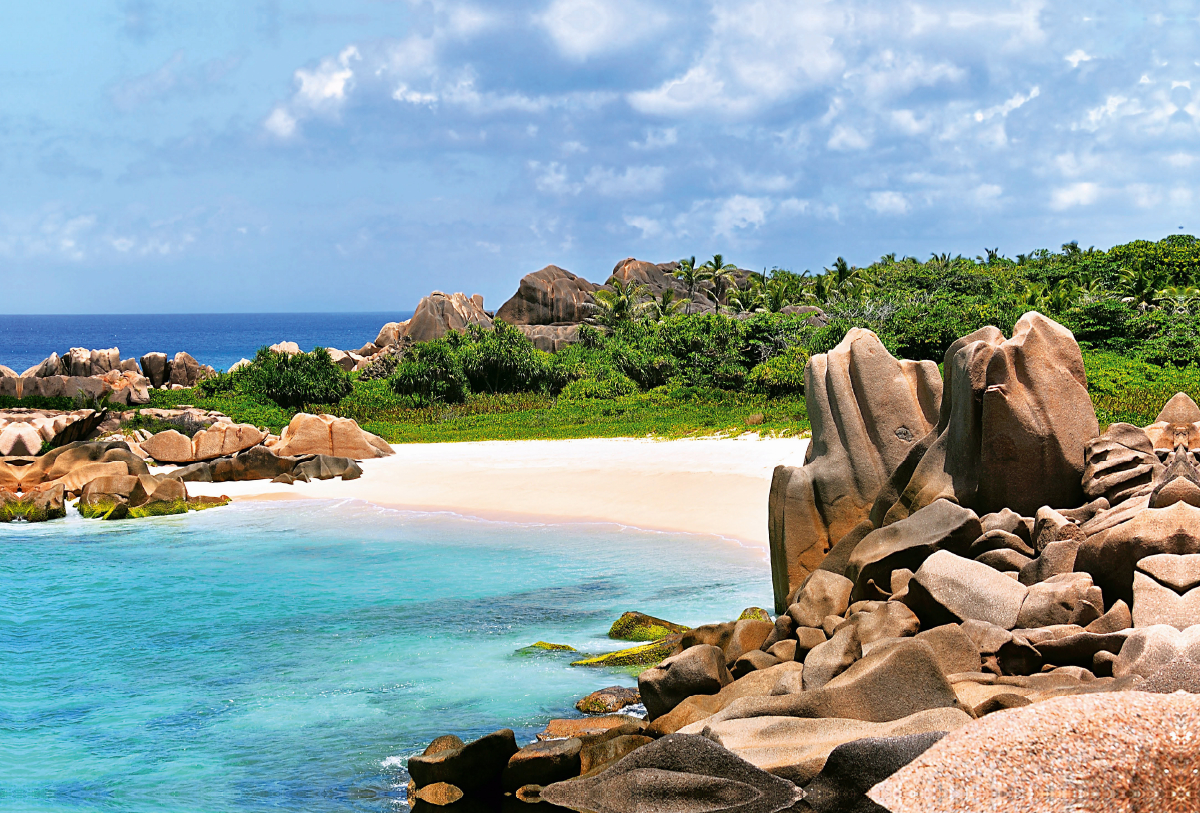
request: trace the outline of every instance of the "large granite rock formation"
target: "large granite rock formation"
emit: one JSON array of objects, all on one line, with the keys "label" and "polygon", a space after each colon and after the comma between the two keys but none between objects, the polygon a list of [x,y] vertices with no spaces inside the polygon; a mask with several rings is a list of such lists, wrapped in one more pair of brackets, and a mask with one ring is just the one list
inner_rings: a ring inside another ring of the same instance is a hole
[{"label": "large granite rock formation", "polygon": [[384,325],[373,343],[378,349],[398,346],[406,342],[418,342],[440,338],[450,332],[464,332],[469,325],[490,327],[493,319],[483,308],[483,298],[478,294],[468,297],[462,293],[447,294],[440,291],[435,291],[421,299],[412,318],[403,322],[395,322]]},{"label": "large granite rock formation", "polygon": [[873,332],[856,328],[831,353],[814,356],[805,369],[805,389],[813,435],[802,467],[777,467],[771,487],[768,510],[776,611],[786,610],[788,596],[822,561],[835,544],[867,519],[873,504],[890,477],[934,427],[941,404],[942,383],[935,363],[900,361],[891,356]]},{"label": "large granite rock formation", "polygon": [[576,324],[584,321],[590,314],[593,293],[601,287],[564,269],[551,265],[523,277],[515,294],[497,310],[495,318],[512,325],[537,325]]}]

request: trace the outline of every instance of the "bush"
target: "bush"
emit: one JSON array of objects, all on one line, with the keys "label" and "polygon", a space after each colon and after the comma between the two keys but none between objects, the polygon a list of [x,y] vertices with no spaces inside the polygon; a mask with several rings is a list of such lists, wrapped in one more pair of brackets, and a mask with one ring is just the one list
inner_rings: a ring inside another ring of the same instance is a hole
[{"label": "bush", "polygon": [[586,399],[603,399],[610,400],[632,395],[638,393],[638,387],[635,382],[618,371],[609,369],[601,372],[595,377],[583,378],[572,381],[564,387],[559,397],[564,400],[571,401]]},{"label": "bush", "polygon": [[310,353],[289,354],[271,351],[267,346],[259,349],[253,361],[231,374],[232,378],[220,378],[216,388],[231,383],[243,392],[255,397],[264,397],[283,408],[298,409],[310,404],[336,404],[352,391],[352,384],[348,374],[333,362],[327,349],[319,346]]},{"label": "bush", "polygon": [[470,327],[467,335],[468,341],[461,343],[458,354],[463,370],[473,391],[494,393],[523,391],[527,392],[561,388],[566,382],[561,373],[550,361],[550,355],[535,348],[530,339],[519,330],[498,320],[490,330],[475,326]]},{"label": "bush", "polygon": [[1063,324],[1069,328],[1080,343],[1095,348],[1121,351],[1127,349],[1129,337],[1128,332],[1129,322],[1134,313],[1133,309],[1128,305],[1115,298],[1103,298],[1080,304],[1063,313]]},{"label": "bush", "polygon": [[414,345],[403,362],[398,365],[395,375],[390,379],[391,387],[396,394],[410,397],[419,404],[444,403],[462,403],[470,392],[470,386],[461,362],[449,343],[442,338]]},{"label": "bush", "polygon": [[386,352],[367,364],[359,373],[359,381],[370,381],[390,378],[395,372],[403,356],[398,352]]},{"label": "bush", "polygon": [[773,357],[753,368],[748,376],[747,383],[751,390],[775,397],[787,394],[804,394],[804,370],[810,356],[803,347],[795,346],[783,353]]}]

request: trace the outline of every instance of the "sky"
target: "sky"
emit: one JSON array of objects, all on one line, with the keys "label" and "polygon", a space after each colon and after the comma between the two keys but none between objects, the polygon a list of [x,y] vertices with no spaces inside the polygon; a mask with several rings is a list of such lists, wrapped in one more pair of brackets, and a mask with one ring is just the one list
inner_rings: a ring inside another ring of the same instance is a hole
[{"label": "sky", "polygon": [[1200,173],[1200,4],[1183,2],[909,2],[905,0],[511,0],[490,3],[453,0],[43,0],[0,8],[0,313],[408,311],[430,290],[482,293],[492,309],[512,295],[521,276],[552,263],[601,283],[626,256],[655,262],[720,253],[741,267],[819,271],[840,256],[862,266],[884,255],[1019,253],[1076,240],[1086,248],[1195,232]]}]

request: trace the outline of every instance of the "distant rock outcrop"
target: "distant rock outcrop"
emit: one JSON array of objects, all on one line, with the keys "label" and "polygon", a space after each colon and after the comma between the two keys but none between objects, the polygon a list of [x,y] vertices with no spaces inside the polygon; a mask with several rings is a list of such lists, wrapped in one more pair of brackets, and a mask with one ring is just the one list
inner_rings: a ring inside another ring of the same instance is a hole
[{"label": "distant rock outcrop", "polygon": [[537,325],[576,324],[585,320],[591,313],[592,294],[601,287],[555,265],[550,265],[521,279],[517,292],[496,313],[496,318],[512,325]]},{"label": "distant rock outcrop", "polygon": [[492,327],[492,318],[483,308],[483,298],[478,294],[468,297],[462,293],[447,294],[440,291],[434,291],[419,302],[412,318],[403,322],[394,322],[385,324],[372,344],[380,350],[410,342],[427,341],[440,338],[450,332],[464,332],[469,325]]}]

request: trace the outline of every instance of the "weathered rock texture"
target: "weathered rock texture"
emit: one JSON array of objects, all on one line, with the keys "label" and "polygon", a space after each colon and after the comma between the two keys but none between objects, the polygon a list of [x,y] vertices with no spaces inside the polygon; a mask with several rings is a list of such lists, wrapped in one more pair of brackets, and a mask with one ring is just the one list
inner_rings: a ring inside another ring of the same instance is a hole
[{"label": "weathered rock texture", "polygon": [[539,325],[576,324],[583,321],[591,314],[592,294],[601,287],[553,264],[523,277],[515,295],[500,307],[495,318],[512,325]]},{"label": "weathered rock texture", "polygon": [[935,426],[943,389],[935,363],[900,361],[891,356],[873,332],[855,328],[831,353],[813,356],[805,370],[805,389],[813,435],[802,468],[777,467],[772,484],[768,507],[772,565],[777,612],[786,608],[786,598],[822,561],[833,545],[867,519],[881,489],[919,442]]},{"label": "weathered rock texture", "polygon": [[298,413],[284,429],[278,442],[271,447],[274,453],[281,456],[316,455],[328,455],[358,460],[388,456],[395,453],[388,444],[376,435],[362,430],[354,420],[327,415],[314,415],[307,413]]},{"label": "weathered rock texture", "polygon": [[442,337],[452,331],[462,333],[469,325],[492,326],[492,318],[483,308],[483,298],[477,294],[469,297],[462,293],[447,294],[440,291],[435,291],[419,301],[412,318],[403,322],[395,322],[384,325],[373,343],[379,349],[398,346],[406,342],[426,341]]}]

